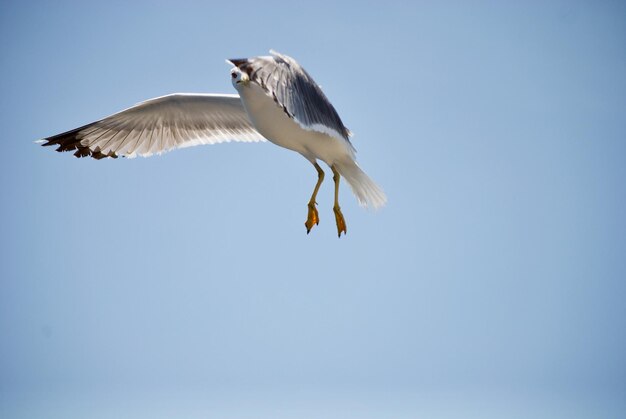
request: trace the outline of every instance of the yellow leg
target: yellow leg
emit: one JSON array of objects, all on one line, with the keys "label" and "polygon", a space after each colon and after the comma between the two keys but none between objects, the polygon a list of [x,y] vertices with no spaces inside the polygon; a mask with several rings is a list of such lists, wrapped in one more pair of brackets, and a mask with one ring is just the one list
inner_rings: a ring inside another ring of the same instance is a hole
[{"label": "yellow leg", "polygon": [[340,208],[338,199],[339,189],[340,176],[333,164],[331,168],[333,172],[333,178],[335,185],[334,203],[333,210],[335,215],[337,228],[338,232],[338,237],[341,237],[341,233],[347,234],[347,230],[345,220]]},{"label": "yellow leg", "polygon": [[316,208],[316,197],[320,187],[324,179],[324,173],[320,166],[316,162],[313,164],[316,169],[318,173],[318,180],[316,184],[310,200],[308,204],[308,213],[307,220],[305,223],[307,230],[308,235],[314,225],[319,225],[319,219],[318,212]]}]

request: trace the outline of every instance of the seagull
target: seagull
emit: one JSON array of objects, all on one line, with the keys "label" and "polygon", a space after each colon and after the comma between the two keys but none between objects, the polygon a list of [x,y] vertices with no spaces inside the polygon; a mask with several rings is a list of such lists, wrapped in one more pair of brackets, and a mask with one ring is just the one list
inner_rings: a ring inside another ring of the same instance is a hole
[{"label": "seagull", "polygon": [[334,183],[334,213],[339,238],[348,231],[339,203],[339,178],[344,177],[361,206],[379,208],[387,202],[383,191],[358,165],[355,158],[356,151],[350,140],[351,132],[346,128],[334,107],[311,76],[292,57],[270,50],[271,55],[229,60],[231,81],[238,94],[200,94],[176,93],[151,99],[102,119],[63,133],[37,141],[44,146],[57,146],[57,152],[74,151],[75,157],[91,157],[96,159],[140,156],[145,157],[179,148],[232,141],[255,142],[268,140],[277,145],[299,153],[313,165],[317,172],[318,178],[309,201],[305,226],[308,234],[319,221],[316,198],[325,175],[317,160],[324,162],[332,170]]}]

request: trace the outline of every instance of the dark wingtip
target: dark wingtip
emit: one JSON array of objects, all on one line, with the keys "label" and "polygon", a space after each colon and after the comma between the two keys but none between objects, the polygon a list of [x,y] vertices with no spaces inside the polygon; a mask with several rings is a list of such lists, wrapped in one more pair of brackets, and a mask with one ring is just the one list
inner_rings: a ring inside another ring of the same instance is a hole
[{"label": "dark wingtip", "polygon": [[42,139],[34,142],[34,143],[45,147],[53,145],[50,141],[49,139]]},{"label": "dark wingtip", "polygon": [[244,64],[248,62],[248,59],[242,58],[234,58],[232,59],[228,59],[228,63],[229,62],[234,65],[234,66],[239,67]]},{"label": "dark wingtip", "polygon": [[118,156],[112,151],[103,154],[99,148],[91,150],[88,146],[82,145],[78,136],[79,132],[86,128],[90,127],[94,123],[60,134],[40,140],[35,142],[44,146],[58,146],[54,151],[61,152],[74,151],[73,155],[78,158],[89,157],[99,160],[105,158],[117,158]]}]

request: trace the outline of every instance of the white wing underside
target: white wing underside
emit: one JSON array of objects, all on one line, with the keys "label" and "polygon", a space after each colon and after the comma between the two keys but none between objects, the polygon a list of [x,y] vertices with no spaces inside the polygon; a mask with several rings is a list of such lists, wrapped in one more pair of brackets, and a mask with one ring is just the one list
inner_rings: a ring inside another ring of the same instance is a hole
[{"label": "white wing underside", "polygon": [[212,144],[231,141],[248,142],[265,141],[265,138],[253,128],[238,95],[210,94],[173,94],[148,100],[103,119],[68,132],[44,139],[44,145],[59,145],[58,151],[67,151],[76,150],[77,157],[90,156],[95,158],[125,156],[129,158],[159,154],[175,149],[205,144]]}]

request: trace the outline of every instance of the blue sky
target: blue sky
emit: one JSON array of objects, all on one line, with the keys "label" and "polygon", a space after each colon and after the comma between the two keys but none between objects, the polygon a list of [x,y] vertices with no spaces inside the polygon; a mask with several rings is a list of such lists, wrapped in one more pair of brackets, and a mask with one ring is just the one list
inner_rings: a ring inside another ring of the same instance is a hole
[{"label": "blue sky", "polygon": [[[626,7],[620,2],[308,2],[137,2],[0,2],[0,120],[2,128],[0,244],[0,415],[4,417],[361,417],[618,417],[626,412],[626,304],[626,200],[623,182],[626,178]],[[229,144],[190,148],[147,159],[100,161],[80,159],[37,146],[33,141],[85,124],[149,98],[175,92],[234,93],[224,59],[266,54],[270,47],[295,57],[323,88],[354,136],[360,164],[387,192],[389,204],[379,212],[363,211],[344,184],[340,198],[349,233],[337,240],[333,217],[330,175],[318,196],[321,224],[306,236],[306,206],[317,173],[303,157],[270,144]]]}]

